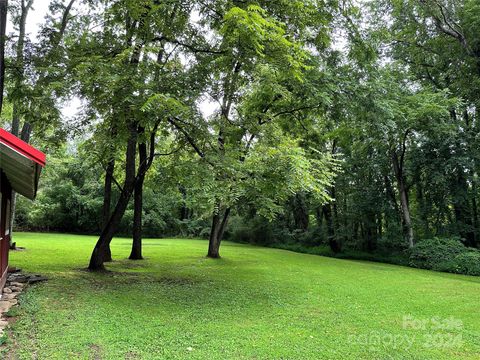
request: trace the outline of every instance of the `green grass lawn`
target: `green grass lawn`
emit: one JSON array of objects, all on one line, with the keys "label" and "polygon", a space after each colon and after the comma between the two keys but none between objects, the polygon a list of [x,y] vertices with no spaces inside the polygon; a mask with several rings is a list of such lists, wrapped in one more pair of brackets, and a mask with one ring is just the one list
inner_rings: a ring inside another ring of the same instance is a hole
[{"label": "green grass lawn", "polygon": [[18,359],[306,359],[480,359],[480,278],[440,273],[369,262],[343,260],[229,243],[222,244],[222,260],[205,259],[207,242],[199,240],[144,240],[144,254],[147,260],[134,262],[126,260],[131,246],[129,239],[114,239],[111,250],[116,261],[108,266],[110,273],[95,274],[84,271],[96,237],[53,234],[16,233],[15,242],[28,250],[11,254],[11,264],[22,268],[25,272],[40,273],[51,278],[48,282],[30,287],[22,296],[20,310],[13,310],[17,318],[10,335],[8,358]]}]

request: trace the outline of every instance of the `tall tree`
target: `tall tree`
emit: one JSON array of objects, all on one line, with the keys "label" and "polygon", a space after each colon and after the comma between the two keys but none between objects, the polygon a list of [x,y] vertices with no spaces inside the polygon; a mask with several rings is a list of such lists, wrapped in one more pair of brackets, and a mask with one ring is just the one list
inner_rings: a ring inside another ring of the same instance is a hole
[{"label": "tall tree", "polygon": [[[141,226],[142,192],[144,179],[155,158],[156,136],[159,126],[173,109],[170,103],[188,89],[184,83],[188,70],[180,61],[178,47],[188,46],[187,42],[191,42],[186,31],[191,10],[191,5],[176,1],[159,5],[155,0],[142,3],[134,1],[122,1],[117,3],[108,4],[93,16],[78,20],[79,33],[71,33],[72,41],[80,36],[82,40],[73,42],[69,50],[73,56],[71,65],[74,70],[74,78],[80,89],[80,94],[89,105],[88,119],[93,123],[95,136],[91,140],[99,146],[96,153],[108,155],[102,157],[110,161],[114,158],[108,149],[108,144],[113,141],[116,149],[123,149],[125,153],[123,160],[124,168],[123,181],[111,179],[119,189],[119,196],[106,224],[92,253],[89,268],[93,270],[101,270],[111,241],[121,221],[132,195],[136,192],[136,218],[134,250],[138,252],[132,254],[132,258],[138,255]],[[152,95],[165,93],[169,95],[155,98],[163,107],[155,114],[146,102]],[[92,32],[90,26],[92,21],[98,24],[97,30]],[[160,68],[161,78],[155,75]],[[172,43],[177,44],[172,48],[168,45]]]},{"label": "tall tree", "polygon": [[5,52],[6,34],[7,14],[8,4],[8,0],[0,0],[0,115],[1,115],[3,104],[4,88],[5,66]]},{"label": "tall tree", "polygon": [[[28,38],[26,31],[28,16],[34,4],[34,0],[18,0],[13,5],[14,13],[13,22],[18,30],[18,35],[15,47],[15,56],[12,62],[12,70],[10,75],[12,84],[9,94],[9,99],[13,107],[12,112],[11,133],[29,143],[32,132],[36,126],[41,137],[49,137],[52,129],[62,135],[62,131],[59,122],[60,116],[56,97],[60,95],[57,79],[50,78],[44,68],[46,63],[51,69],[60,62],[58,56],[59,49],[69,18],[71,9],[75,0],[70,0],[66,7],[60,2],[53,1],[50,7],[53,15],[60,10],[61,16],[60,21],[52,17],[52,23],[44,26],[60,27],[59,31],[53,31],[53,38],[43,39],[40,47],[49,47],[46,51],[35,47]],[[12,199],[10,220],[12,229],[15,218],[17,193],[13,192]],[[16,247],[11,233],[11,248]],[[24,49],[28,42],[28,51]],[[30,57],[26,59],[27,51]]]},{"label": "tall tree", "polygon": [[[168,119],[175,131],[184,135],[205,166],[211,169],[214,183],[209,201],[213,210],[207,257],[219,258],[219,247],[234,205],[246,195],[249,179],[255,179],[264,168],[248,168],[250,157],[256,157],[256,149],[269,144],[287,142],[288,135],[283,132],[279,123],[291,120],[297,112],[305,109],[293,100],[292,88],[300,85],[310,57],[304,46],[304,30],[310,25],[315,26],[329,19],[323,12],[316,12],[316,4],[303,1],[278,4],[263,2],[257,5],[224,1],[208,6],[202,3],[200,12],[208,15],[202,21],[215,36],[215,42],[206,50],[212,55],[214,67],[210,58],[208,69],[211,73],[208,87],[211,100],[218,104],[218,111],[212,116],[192,119],[176,118]],[[279,209],[273,198],[261,205],[264,211],[274,213]],[[323,29],[316,32],[318,42],[323,44],[329,40]],[[301,153],[291,152],[300,156],[291,162],[293,172],[302,164]],[[311,186],[322,193],[324,189],[312,185],[306,176],[303,186]],[[299,180],[294,186],[304,189]]]}]

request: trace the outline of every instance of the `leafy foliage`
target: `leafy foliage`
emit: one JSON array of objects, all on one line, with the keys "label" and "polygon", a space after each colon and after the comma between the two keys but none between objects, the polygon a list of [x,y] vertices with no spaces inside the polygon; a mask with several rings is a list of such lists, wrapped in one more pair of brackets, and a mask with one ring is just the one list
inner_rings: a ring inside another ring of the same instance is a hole
[{"label": "leafy foliage", "polygon": [[437,270],[440,269],[444,269],[445,264],[450,263],[457,255],[467,253],[468,249],[457,239],[453,238],[435,238],[424,240],[415,245],[415,246],[410,252],[410,264],[415,267]]}]

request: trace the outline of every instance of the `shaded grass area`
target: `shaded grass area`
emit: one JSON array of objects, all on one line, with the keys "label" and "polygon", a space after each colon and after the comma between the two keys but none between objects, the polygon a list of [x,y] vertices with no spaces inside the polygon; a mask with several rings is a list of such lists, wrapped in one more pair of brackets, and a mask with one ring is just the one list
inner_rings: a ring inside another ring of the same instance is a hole
[{"label": "shaded grass area", "polygon": [[273,244],[271,247],[301,253],[331,257],[339,259],[360,260],[390,264],[396,265],[409,266],[409,257],[406,251],[378,251],[370,252],[358,250],[342,250],[342,252],[338,253],[333,252],[328,245],[312,246],[306,246],[296,243],[280,244]]},{"label": "shaded grass area", "polygon": [[[336,259],[230,243],[222,244],[222,260],[205,259],[207,242],[199,240],[164,239],[144,241],[144,261],[129,261],[130,239],[114,239],[112,253],[116,261],[108,265],[110,272],[98,274],[84,271],[96,237],[53,234],[16,233],[15,241],[28,250],[11,254],[11,263],[29,272],[45,274],[51,279],[46,283],[30,287],[21,299],[21,306],[9,340],[10,351],[7,356],[16,359],[324,359],[478,359],[480,355],[480,278],[439,273],[384,264]],[[435,324],[452,324],[456,326],[440,330]],[[405,318],[418,320],[406,324]]]}]

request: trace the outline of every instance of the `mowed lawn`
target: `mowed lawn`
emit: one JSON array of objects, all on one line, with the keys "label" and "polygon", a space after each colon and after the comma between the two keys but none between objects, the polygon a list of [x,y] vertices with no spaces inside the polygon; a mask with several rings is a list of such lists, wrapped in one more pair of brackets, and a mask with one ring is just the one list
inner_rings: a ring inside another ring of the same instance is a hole
[{"label": "mowed lawn", "polygon": [[11,253],[11,263],[27,272],[44,274],[50,278],[49,282],[32,286],[22,295],[20,308],[12,313],[18,317],[10,333],[8,358],[13,359],[446,359],[480,359],[480,278],[446,274],[376,263],[343,260],[295,253],[287,251],[227,243],[222,244],[222,260],[206,259],[207,241],[170,239],[144,241],[145,261],[129,262],[130,239],[113,239],[112,250],[115,261],[107,266],[111,272],[98,274],[85,271],[96,237],[55,234],[16,233],[17,245],[26,247],[26,251]]}]

